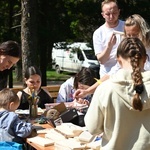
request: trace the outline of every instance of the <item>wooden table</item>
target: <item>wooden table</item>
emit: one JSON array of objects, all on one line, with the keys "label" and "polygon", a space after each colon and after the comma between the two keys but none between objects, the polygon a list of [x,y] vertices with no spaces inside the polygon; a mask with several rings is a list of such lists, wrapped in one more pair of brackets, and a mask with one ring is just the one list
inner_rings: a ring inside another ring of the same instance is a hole
[{"label": "wooden table", "polygon": [[[54,150],[54,145],[50,146],[46,146],[46,147],[38,145],[38,144],[33,143],[28,140],[28,138],[27,138],[26,142],[33,147],[38,150]],[[51,125],[47,124],[39,124],[37,123],[33,125],[38,126],[40,126],[44,128],[53,128]],[[46,135],[44,134],[38,134],[37,136],[43,137]]]}]

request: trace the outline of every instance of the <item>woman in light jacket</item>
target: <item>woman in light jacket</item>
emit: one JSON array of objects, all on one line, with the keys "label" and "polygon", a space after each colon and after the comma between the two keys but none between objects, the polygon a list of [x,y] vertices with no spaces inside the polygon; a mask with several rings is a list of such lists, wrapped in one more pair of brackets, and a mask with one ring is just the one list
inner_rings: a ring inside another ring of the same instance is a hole
[{"label": "woman in light jacket", "polygon": [[142,42],[137,38],[125,38],[121,43],[118,48],[117,53],[117,58],[121,68],[115,75],[111,75],[109,79],[101,84],[96,90],[94,94],[89,108],[86,114],[85,119],[85,124],[87,129],[93,134],[99,134],[103,132],[101,147],[101,150],[146,150],[150,149],[150,114],[150,71],[144,71],[144,63],[146,62],[147,56],[145,48]]}]

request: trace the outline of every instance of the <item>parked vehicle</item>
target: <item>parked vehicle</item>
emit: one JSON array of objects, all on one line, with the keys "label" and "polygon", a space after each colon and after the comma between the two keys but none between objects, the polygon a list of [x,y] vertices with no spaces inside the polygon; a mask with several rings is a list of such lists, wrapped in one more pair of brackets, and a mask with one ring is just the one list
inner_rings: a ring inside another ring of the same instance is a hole
[{"label": "parked vehicle", "polygon": [[74,43],[58,42],[59,43],[54,43],[54,48],[53,46],[52,52],[53,68],[55,69],[57,73],[61,73],[61,71],[65,71],[73,73],[77,73],[82,67],[90,67],[95,70],[95,72],[99,74],[99,62],[98,62],[96,57],[94,53],[94,50],[90,47],[88,43],[78,42]]}]

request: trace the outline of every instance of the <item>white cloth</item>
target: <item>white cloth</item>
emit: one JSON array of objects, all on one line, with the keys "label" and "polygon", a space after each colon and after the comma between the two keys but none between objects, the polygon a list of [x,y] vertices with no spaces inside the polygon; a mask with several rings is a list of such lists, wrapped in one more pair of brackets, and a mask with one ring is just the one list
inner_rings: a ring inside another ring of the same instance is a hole
[{"label": "white cloth", "polygon": [[[124,30],[124,21],[119,20],[119,25],[114,28],[110,28],[106,27],[105,23],[96,30],[95,31],[93,35],[93,43],[95,54],[96,55],[102,52],[107,46],[111,36],[112,36],[114,30],[123,32]],[[122,38],[123,37],[118,34],[116,34],[117,40],[115,45],[114,45],[110,54],[109,60],[104,64],[100,64],[100,77],[102,77],[109,72],[112,67],[116,64],[116,54],[117,48],[120,43],[122,39]]]},{"label": "white cloth", "polygon": [[143,109],[141,112],[133,109],[132,106],[132,100],[134,93],[135,95],[133,81],[131,76],[131,72],[126,70],[120,69],[117,73],[113,75],[106,81],[101,84],[96,90],[93,96],[91,103],[87,112],[84,119],[86,127],[89,132],[93,134],[99,134],[103,132],[102,141],[102,145],[101,150],[149,150],[150,148],[150,115],[149,117],[150,111],[150,71],[147,71],[142,74],[144,85],[144,90],[140,96],[142,100],[143,105]]},{"label": "white cloth", "polygon": [[73,100],[73,95],[74,91],[75,91],[73,87],[74,81],[74,77],[72,77],[68,79],[60,86],[60,88],[57,98],[56,102],[60,103],[61,102],[72,102]]}]

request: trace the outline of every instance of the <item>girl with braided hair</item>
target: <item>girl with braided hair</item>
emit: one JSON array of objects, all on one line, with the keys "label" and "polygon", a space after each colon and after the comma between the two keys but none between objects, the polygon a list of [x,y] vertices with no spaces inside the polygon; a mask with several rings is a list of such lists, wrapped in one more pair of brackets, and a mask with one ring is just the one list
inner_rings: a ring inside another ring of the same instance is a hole
[{"label": "girl with braided hair", "polygon": [[142,44],[141,45],[141,41],[137,40],[137,38],[133,39],[134,38],[128,38],[128,41],[127,39],[122,42],[118,48],[117,55],[118,60],[119,64],[123,65],[122,62],[125,62],[121,59],[129,60],[133,71],[131,75],[132,75],[132,80],[133,78],[135,92],[136,92],[133,98],[133,100],[132,104],[134,109],[142,111],[142,103],[139,96],[143,91],[144,90],[143,85],[142,76],[141,71],[144,71],[144,64],[146,60],[147,56],[146,51]]},{"label": "girl with braided hair", "polygon": [[96,90],[93,96],[91,103],[87,112],[84,119],[86,127],[90,133],[94,134],[98,134],[103,133],[101,144],[101,150],[146,150],[150,149],[150,116],[149,118],[150,110],[150,71],[144,71],[144,64],[147,58],[146,50],[143,44],[139,38],[124,38],[120,44],[117,50],[117,59],[121,67],[121,69],[115,74],[111,75],[109,79],[102,83]]}]

